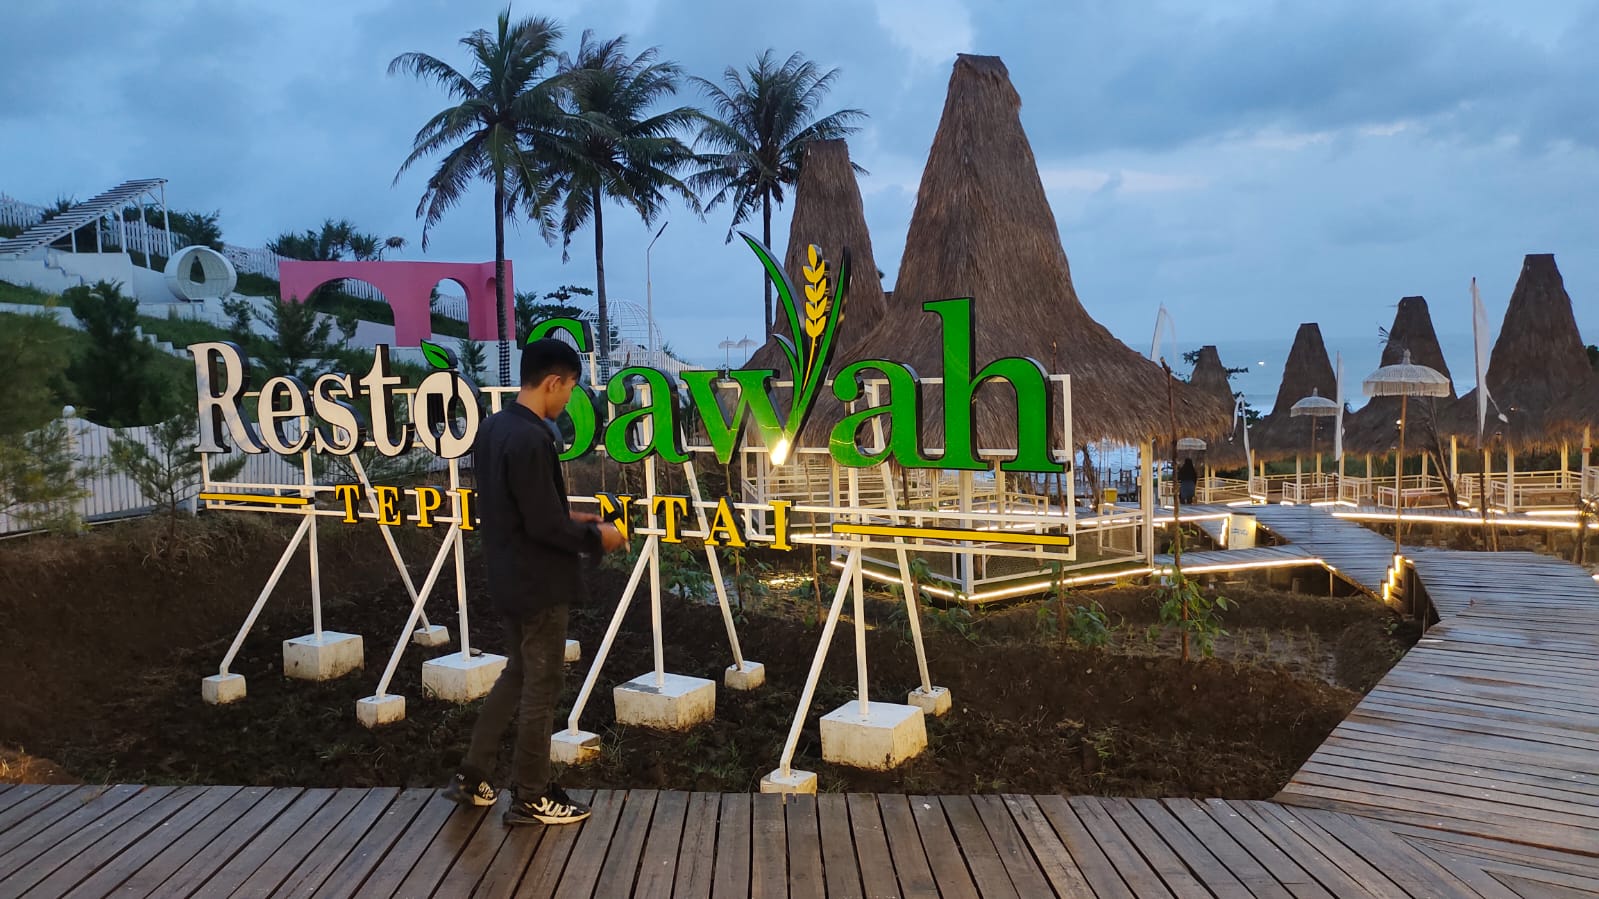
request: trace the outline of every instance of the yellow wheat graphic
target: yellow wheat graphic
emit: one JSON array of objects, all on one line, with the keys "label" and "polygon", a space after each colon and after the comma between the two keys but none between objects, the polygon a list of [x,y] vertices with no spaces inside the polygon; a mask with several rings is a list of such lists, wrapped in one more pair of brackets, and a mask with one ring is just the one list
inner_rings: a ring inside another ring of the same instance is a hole
[{"label": "yellow wheat graphic", "polygon": [[810,343],[806,356],[806,373],[808,376],[811,367],[818,354],[818,344],[826,327],[830,303],[826,261],[819,258],[819,248],[815,245],[808,245],[808,265],[803,267],[803,274],[806,280],[805,292],[806,296],[804,329]]}]

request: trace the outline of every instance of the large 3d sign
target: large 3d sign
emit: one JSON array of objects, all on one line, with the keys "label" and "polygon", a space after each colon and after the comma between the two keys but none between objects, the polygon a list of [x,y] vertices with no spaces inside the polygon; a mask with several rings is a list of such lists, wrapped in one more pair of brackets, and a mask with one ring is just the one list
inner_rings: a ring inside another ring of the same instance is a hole
[{"label": "large 3d sign", "polygon": [[[772,394],[774,370],[683,371],[680,384],[658,369],[631,366],[615,373],[603,388],[606,400],[625,410],[603,422],[599,410],[607,407],[586,389],[575,391],[568,409],[575,434],[562,459],[585,457],[602,442],[608,454],[623,464],[654,457],[673,464],[688,460],[682,439],[689,414],[697,417],[719,461],[729,462],[752,426],[779,465],[786,459],[827,382],[847,295],[850,259],[846,248],[833,274],[811,247],[801,302],[771,252],[747,234],[743,236],[777,286],[790,333],[777,337],[794,378],[788,410],[780,410]],[[481,414],[477,386],[445,361],[419,383],[407,417],[397,415],[395,393],[404,380],[392,372],[387,347],[377,346],[371,368],[364,375],[324,374],[308,385],[291,376],[276,376],[261,386],[256,422],[248,419],[242,401],[249,388],[250,363],[238,347],[225,341],[194,344],[202,452],[226,452],[229,441],[244,452],[294,454],[308,450],[347,456],[369,440],[379,453],[395,457],[418,443],[441,458],[455,458],[470,452]],[[830,388],[837,402],[858,404],[867,398],[866,381],[887,382],[882,402],[847,414],[833,427],[828,445],[832,458],[844,466],[865,467],[890,459],[905,467],[974,470],[989,467],[978,457],[973,425],[973,398],[981,384],[1003,380],[1015,391],[1018,411],[1016,456],[1000,465],[1006,471],[1053,473],[1065,471],[1048,444],[1054,408],[1045,369],[1031,358],[1000,358],[978,369],[974,354],[972,299],[956,298],[925,303],[925,312],[939,317],[942,337],[944,449],[934,457],[920,437],[924,387],[909,365],[882,359],[856,361],[838,372]],[[587,352],[584,328],[572,319],[551,319],[536,326],[529,340],[565,330]],[[861,447],[863,432],[880,416],[889,425],[887,445],[876,451]],[[287,425],[307,415],[315,421],[303,432]]]}]

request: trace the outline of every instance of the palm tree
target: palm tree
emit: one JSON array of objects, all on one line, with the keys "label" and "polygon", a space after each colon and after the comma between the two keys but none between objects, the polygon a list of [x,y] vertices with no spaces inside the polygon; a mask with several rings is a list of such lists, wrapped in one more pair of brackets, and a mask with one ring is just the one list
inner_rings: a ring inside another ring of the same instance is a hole
[{"label": "palm tree", "polygon": [[[806,144],[812,141],[841,138],[858,131],[854,123],[867,117],[863,110],[848,108],[817,118],[817,109],[840,71],[836,68],[823,72],[797,51],[778,67],[769,48],[743,74],[731,66],[724,71],[721,86],[698,76],[692,79],[710,98],[715,114],[704,119],[695,142],[696,148],[703,146],[713,151],[700,157],[707,167],[690,178],[689,185],[703,193],[714,192],[705,207],[708,212],[724,201],[731,201],[734,214],[727,237],[759,207],[763,225],[763,242],[771,246],[771,205],[784,203],[784,186],[796,183]],[[764,275],[766,334],[772,333],[774,318],[772,282]]]},{"label": "palm tree", "polygon": [[564,262],[572,235],[592,220],[595,241],[597,335],[600,364],[608,366],[611,335],[604,266],[603,201],[608,198],[637,212],[648,226],[660,214],[670,192],[678,195],[698,214],[698,199],[674,173],[695,161],[693,152],[676,136],[701,120],[698,110],[685,106],[650,114],[660,99],[676,94],[682,71],[676,63],[657,61],[658,50],[651,47],[629,60],[624,36],[598,42],[591,31],[584,32],[575,58],[562,53],[560,71],[569,78],[566,111],[560,126],[544,142],[535,137],[530,143],[547,166],[559,197]]},{"label": "palm tree", "polygon": [[505,221],[518,198],[537,212],[548,197],[543,174],[520,140],[558,115],[559,77],[545,77],[546,68],[556,60],[555,42],[563,35],[559,24],[542,16],[511,23],[508,9],[498,16],[496,33],[480,29],[460,40],[469,49],[473,65],[470,77],[428,53],[403,53],[390,62],[388,73],[406,72],[441,85],[456,103],[433,116],[415,135],[412,151],[397,171],[395,182],[415,162],[438,151],[445,153],[428,182],[415,214],[424,221],[422,248],[427,249],[429,229],[466,195],[473,181],[484,180],[493,183],[494,202],[497,322],[501,384],[511,385],[510,354],[506,331]]}]

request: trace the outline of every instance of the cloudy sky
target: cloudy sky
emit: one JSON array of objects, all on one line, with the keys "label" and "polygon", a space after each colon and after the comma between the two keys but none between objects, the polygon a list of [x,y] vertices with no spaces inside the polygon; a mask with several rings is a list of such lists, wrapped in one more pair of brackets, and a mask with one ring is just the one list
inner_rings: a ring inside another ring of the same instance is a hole
[{"label": "cloudy sky", "polygon": [[[1555,252],[1587,341],[1599,340],[1599,107],[1599,5],[1575,0],[1416,2],[1021,2],[1017,0],[818,0],[761,16],[744,0],[562,0],[513,11],[558,17],[573,43],[583,29],[627,34],[636,50],[655,45],[691,73],[714,78],[770,47],[841,69],[829,106],[866,109],[871,122],[851,140],[879,264],[892,282],[956,52],[998,54],[1008,64],[1079,291],[1090,312],[1130,344],[1146,350],[1159,304],[1169,307],[1184,347],[1218,341],[1229,364],[1281,361],[1299,321],[1319,321],[1331,347],[1375,365],[1378,325],[1388,325],[1401,295],[1426,295],[1454,366],[1470,380],[1468,279],[1477,276],[1496,328],[1526,252]],[[378,234],[407,236],[416,259],[492,260],[490,194],[480,189],[435,230],[425,257],[414,212],[425,176],[419,169],[390,184],[417,128],[446,102],[436,87],[384,72],[393,55],[419,49],[465,65],[458,38],[493,21],[501,3],[469,0],[162,2],[11,0],[0,44],[10,77],[0,81],[0,191],[35,203],[92,195],[127,177],[165,177],[174,208],[220,210],[227,241],[248,246],[340,216]],[[653,254],[655,306],[668,343],[698,363],[721,363],[719,343],[761,330],[759,277],[744,247],[724,243],[729,221],[720,208],[703,222],[679,206]],[[592,235],[576,235],[569,262],[525,227],[510,236],[518,289],[594,283]],[[607,280],[612,297],[644,302],[646,227],[616,208],[607,212]],[[786,246],[786,209],[772,242]]]}]

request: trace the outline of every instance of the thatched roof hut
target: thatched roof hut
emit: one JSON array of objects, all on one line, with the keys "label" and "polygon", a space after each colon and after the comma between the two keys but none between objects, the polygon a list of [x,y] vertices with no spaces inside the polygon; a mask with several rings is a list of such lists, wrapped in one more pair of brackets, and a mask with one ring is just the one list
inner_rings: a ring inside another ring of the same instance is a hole
[{"label": "thatched roof hut", "polygon": [[[843,248],[850,249],[852,274],[834,359],[851,358],[885,314],[886,303],[866,222],[861,194],[845,140],[837,139],[810,142],[806,149],[794,195],[794,203],[784,267],[791,285],[802,291],[805,280],[801,271],[807,262],[807,246],[815,244],[829,261],[830,270],[835,270]],[[770,338],[747,361],[745,368],[777,370],[780,381],[791,377],[787,363],[775,340]]]},{"label": "thatched roof hut", "polygon": [[[1528,254],[1509,302],[1485,378],[1492,399],[1509,423],[1496,421],[1495,405],[1490,403],[1484,437],[1485,443],[1497,435],[1516,450],[1554,450],[1564,443],[1576,444],[1582,439],[1584,426],[1599,428],[1599,378],[1591,366],[1573,314],[1572,303],[1552,254]],[[1455,433],[1474,445],[1477,435],[1477,401],[1475,388],[1452,405],[1443,422],[1446,433]]]},{"label": "thatched roof hut", "polygon": [[[1201,348],[1188,382],[1207,402],[1213,404],[1219,413],[1226,416],[1225,423],[1231,425],[1234,406],[1234,394],[1227,370],[1220,359],[1218,350],[1213,344]],[[1224,427],[1190,435],[1206,441],[1204,460],[1215,469],[1232,469],[1247,466],[1247,457],[1244,449],[1241,427]]]},{"label": "thatched roof hut", "polygon": [[[1425,299],[1419,295],[1400,299],[1381,357],[1381,366],[1400,364],[1407,352],[1412,363],[1434,369],[1451,380],[1449,397],[1418,398],[1407,404],[1407,442],[1418,450],[1430,442],[1435,432],[1435,410],[1440,419],[1456,400],[1450,372],[1435,331]],[[1346,416],[1344,442],[1346,452],[1382,454],[1393,450],[1397,441],[1401,402],[1398,396],[1374,397],[1352,416]],[[1360,381],[1368,372],[1346,372],[1346,398],[1359,395]]]},{"label": "thatched roof hut", "polygon": [[[922,303],[952,297],[973,297],[976,364],[1007,356],[1031,356],[1048,370],[1072,375],[1073,432],[1076,443],[1098,440],[1136,441],[1168,434],[1167,379],[1161,368],[1122,343],[1087,313],[1074,290],[1066,256],[1019,114],[1021,101],[998,57],[960,55],[955,63],[942,116],[930,150],[888,314],[858,354],[907,362],[923,377],[943,375],[939,318],[922,310]],[[1004,384],[981,387],[975,401],[976,432],[987,447],[1015,445],[1015,395]],[[1221,411],[1183,383],[1176,384],[1177,427],[1181,433],[1209,432],[1227,425]],[[925,390],[924,430],[932,444],[942,443],[942,391],[931,386]]]},{"label": "thatched roof hut", "polygon": [[1335,425],[1331,419],[1296,418],[1291,415],[1291,406],[1314,392],[1328,399],[1336,398],[1336,376],[1324,344],[1318,323],[1301,323],[1284,367],[1284,374],[1272,411],[1251,429],[1251,444],[1258,462],[1309,454],[1312,440],[1311,422],[1315,421],[1317,446],[1324,452],[1332,451]]}]

